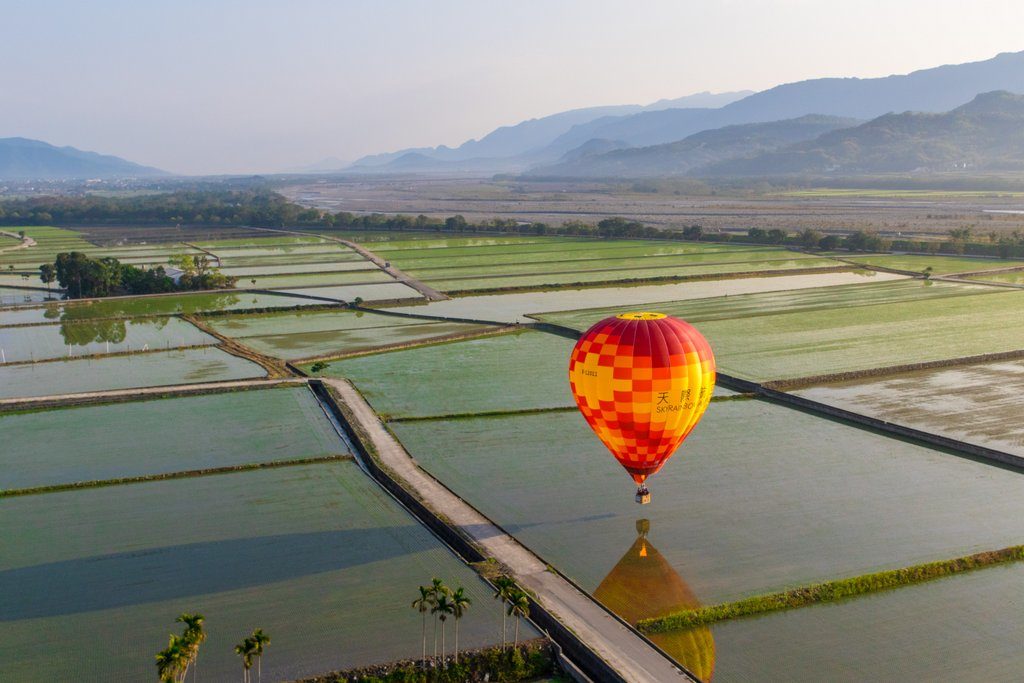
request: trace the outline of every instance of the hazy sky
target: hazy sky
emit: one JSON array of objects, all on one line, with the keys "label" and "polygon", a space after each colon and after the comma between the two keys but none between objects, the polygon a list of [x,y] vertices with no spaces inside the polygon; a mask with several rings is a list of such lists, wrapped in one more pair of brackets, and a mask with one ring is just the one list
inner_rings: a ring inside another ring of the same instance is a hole
[{"label": "hazy sky", "polygon": [[108,153],[180,173],[268,172],[309,164],[331,155],[345,159],[409,146],[460,143],[502,125],[579,106],[648,102],[705,90],[761,89],[789,81],[824,76],[880,76],[943,64],[986,59],[1000,52],[1024,50],[1024,4],[1019,0],[690,0],[504,0],[321,0],[25,1],[0,0],[0,137],[22,136]]}]

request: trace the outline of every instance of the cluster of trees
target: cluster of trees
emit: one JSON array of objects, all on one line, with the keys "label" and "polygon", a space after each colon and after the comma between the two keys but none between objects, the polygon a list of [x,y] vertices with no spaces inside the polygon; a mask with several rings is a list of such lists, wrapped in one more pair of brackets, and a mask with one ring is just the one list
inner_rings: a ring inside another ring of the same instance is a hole
[{"label": "cluster of trees", "polygon": [[412,608],[417,610],[422,616],[422,666],[426,669],[428,662],[426,648],[427,639],[426,632],[426,616],[428,612],[433,616],[434,620],[432,663],[438,656],[437,625],[441,624],[441,646],[440,657],[443,664],[445,657],[445,624],[449,616],[453,617],[455,622],[455,635],[454,660],[457,665],[459,651],[458,640],[460,620],[470,608],[472,601],[461,586],[454,590],[448,587],[441,579],[434,577],[430,586],[419,586],[419,595],[412,603]]},{"label": "cluster of trees", "polygon": [[184,624],[184,630],[181,636],[170,634],[168,646],[156,654],[156,663],[159,679],[163,683],[184,683],[189,667],[193,666],[197,676],[199,648],[206,639],[204,624],[205,619],[203,615],[198,613],[183,613],[175,621]]},{"label": "cluster of trees", "polygon": [[58,254],[54,263],[40,265],[40,279],[49,286],[55,281],[66,290],[68,298],[92,298],[123,294],[147,294],[197,290],[226,289],[234,286],[236,278],[224,275],[213,268],[205,255],[180,257],[173,260],[185,272],[177,282],[169,276],[163,266],[152,269],[144,269],[128,264],[123,264],[111,257],[93,258],[82,252],[73,251]]},{"label": "cluster of trees", "polygon": [[[431,584],[419,586],[418,595],[410,606],[422,615],[422,656],[421,663],[424,668],[438,659],[438,649],[437,630],[440,622],[441,638],[440,661],[445,664],[445,622],[450,615],[455,621],[454,665],[458,666],[459,648],[458,642],[459,622],[473,603],[462,587],[452,590],[441,579],[434,577]],[[494,599],[502,601],[502,650],[507,649],[507,617],[512,616],[516,619],[515,626],[514,649],[518,650],[520,618],[529,617],[529,598],[510,577],[503,575],[494,580]],[[433,656],[428,660],[427,652],[427,613],[434,617],[433,641]]]},{"label": "cluster of trees", "polygon": [[[184,683],[191,666],[194,680],[198,677],[198,657],[200,648],[207,636],[204,625],[205,619],[203,615],[198,613],[183,613],[175,621],[184,624],[184,630],[181,636],[170,634],[167,647],[156,654],[156,665],[160,683]],[[233,649],[242,659],[245,683],[250,682],[250,670],[254,661],[258,662],[258,681],[261,677],[261,658],[265,648],[272,640],[262,629],[257,628]]]}]

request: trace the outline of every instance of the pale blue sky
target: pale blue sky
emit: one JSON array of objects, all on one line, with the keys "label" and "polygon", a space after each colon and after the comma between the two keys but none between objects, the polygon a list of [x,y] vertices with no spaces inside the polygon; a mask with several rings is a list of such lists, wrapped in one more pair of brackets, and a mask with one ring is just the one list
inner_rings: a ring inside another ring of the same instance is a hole
[{"label": "pale blue sky", "polygon": [[457,144],[501,125],[574,107],[645,102],[707,90],[761,89],[785,82],[823,76],[880,76],[943,64],[986,59],[1000,52],[1024,50],[1024,4],[1017,0],[701,0],[631,0],[607,3],[597,0],[332,0],[160,0],[0,1],[0,137],[19,135],[104,152],[183,173],[267,172],[308,164],[330,155],[350,160],[367,153],[418,145]]}]

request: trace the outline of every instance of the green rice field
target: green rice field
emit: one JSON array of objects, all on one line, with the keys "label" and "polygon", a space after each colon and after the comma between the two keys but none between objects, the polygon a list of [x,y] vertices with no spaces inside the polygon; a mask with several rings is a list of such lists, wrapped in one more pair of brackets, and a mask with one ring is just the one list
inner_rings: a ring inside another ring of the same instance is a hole
[{"label": "green rice field", "polygon": [[1015,564],[831,604],[716,624],[710,628],[714,638],[715,682],[777,680],[819,682],[826,671],[829,681],[897,680],[910,681],[998,681],[1017,680],[1024,661],[1020,645],[1024,630],[1020,614],[1019,586],[1024,577],[1024,566]]},{"label": "green rice field", "polygon": [[215,347],[154,352],[94,359],[89,358],[18,365],[0,365],[0,398],[21,398],[85,392],[222,381],[266,377],[266,371],[255,363],[229,354]]},{"label": "green rice field", "polygon": [[494,261],[495,257],[434,258],[422,259],[414,265],[404,264],[404,271],[422,278],[446,279],[459,277],[600,270],[677,267],[682,268],[700,265],[716,265],[729,263],[784,260],[823,260],[814,256],[779,250],[745,250],[732,252],[714,251],[698,253],[677,253],[667,250],[668,254],[661,254],[638,251],[634,254],[604,249],[612,253],[604,255],[590,253],[584,258],[553,252],[544,252],[548,258],[537,258],[517,254],[506,257],[504,263]]},{"label": "green rice field", "polygon": [[416,309],[424,314],[506,322],[529,322],[529,314],[537,314],[567,311],[599,303],[605,306],[644,306],[652,303],[708,298],[765,292],[778,292],[870,282],[885,282],[902,279],[903,276],[862,270],[846,272],[784,275],[761,278],[745,278],[650,285],[618,286],[466,296],[443,301],[434,301]]},{"label": "green rice field", "polygon": [[350,302],[360,298],[367,302],[421,298],[421,294],[416,290],[402,283],[393,281],[378,284],[329,286],[321,287],[311,287],[299,289],[284,289],[277,292],[285,295],[292,294],[300,296],[310,296],[324,298],[339,301]]},{"label": "green rice field", "polygon": [[529,331],[334,361],[323,375],[351,379],[377,411],[395,417],[402,417],[570,406],[574,405],[568,386],[568,356],[575,342],[561,337]]},{"label": "green rice field", "polygon": [[926,268],[931,267],[932,272],[936,275],[1004,268],[1018,266],[1024,268],[1024,262],[994,258],[984,258],[964,256],[945,256],[902,254],[879,254],[867,256],[850,256],[849,260],[864,264],[900,270],[918,272],[924,272]]},{"label": "green rice field", "polygon": [[0,310],[0,326],[53,322],[63,322],[107,318],[124,318],[202,313],[207,312],[321,306],[325,303],[302,298],[273,293],[219,292],[144,297],[123,297],[75,302],[54,302],[41,307]]},{"label": "green rice field", "polygon": [[637,518],[650,519],[649,538],[701,604],[713,604],[761,593],[1013,545],[1024,539],[1024,479],[1019,474],[766,403],[748,400],[714,403],[677,455],[650,481],[653,503],[640,509],[633,500],[634,484],[575,412],[435,421],[394,423],[390,426],[419,464],[588,590],[595,590],[635,540]]},{"label": "green rice field", "polygon": [[[474,604],[460,624],[460,646],[477,647],[500,642],[501,617],[488,587],[350,462],[345,462],[0,499],[0,532],[5,540],[0,563],[0,655],[6,679],[21,681],[85,680],[128,681],[155,679],[153,654],[165,645],[178,613],[203,612],[208,638],[202,648],[198,673],[205,681],[236,679],[241,668],[232,646],[257,626],[273,637],[262,664],[270,680],[291,680],[331,670],[419,656],[421,617],[409,607],[418,586],[436,576],[467,590]],[[61,643],[56,657],[53,643]]]},{"label": "green rice field", "polygon": [[665,278],[684,278],[715,275],[719,276],[746,273],[826,268],[843,268],[848,266],[830,259],[805,258],[763,261],[745,261],[720,264],[668,267],[655,267],[586,271],[555,272],[544,274],[521,273],[478,277],[448,278],[437,272],[422,279],[433,287],[442,291],[464,291],[480,289],[492,289],[568,285],[580,283],[626,281]]},{"label": "green rice field", "polygon": [[235,286],[240,289],[258,288],[263,289],[274,289],[296,287],[320,287],[336,285],[362,284],[373,283],[394,283],[395,279],[381,269],[323,273],[307,273],[272,275],[257,275],[240,277]]},{"label": "green rice field", "polygon": [[[1024,317],[1020,313],[1024,298],[1021,292],[967,284],[915,280],[871,285],[829,288],[792,293],[771,293],[655,305],[650,308],[681,317],[695,324],[712,343],[720,371],[760,381],[829,374],[1023,349]],[[623,309],[616,308],[543,315],[539,318],[580,329]]]},{"label": "green rice field", "polygon": [[[0,455],[0,490],[29,488],[249,464],[343,455],[349,452],[307,387],[243,391],[118,404],[88,406],[0,416],[0,430],[4,434],[5,448]],[[37,447],[41,441],[48,445],[44,450]]]},{"label": "green rice field", "polygon": [[802,389],[794,392],[805,397],[899,424],[1024,456],[1024,425],[1021,421],[1020,400],[1024,392],[1024,361],[1005,361],[903,373],[886,378],[835,383]]},{"label": "green rice field", "polygon": [[352,311],[315,311],[304,313],[269,314],[226,317],[209,321],[211,325],[220,334],[237,339],[247,346],[267,355],[290,360],[337,355],[366,351],[386,346],[462,334],[487,331],[489,326],[420,320]]},{"label": "green rice field", "polygon": [[174,317],[163,318],[122,319],[13,327],[0,327],[0,360],[7,363],[73,357],[196,346],[215,345],[217,340],[184,320]]}]

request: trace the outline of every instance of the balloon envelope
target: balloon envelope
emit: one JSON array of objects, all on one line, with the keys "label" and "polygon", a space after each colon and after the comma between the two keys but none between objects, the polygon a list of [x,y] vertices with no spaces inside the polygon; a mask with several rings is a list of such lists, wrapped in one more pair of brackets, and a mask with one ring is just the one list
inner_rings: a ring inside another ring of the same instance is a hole
[{"label": "balloon envelope", "polygon": [[572,351],[569,369],[570,385],[578,407],[591,427],[638,485],[663,466],[701,418],[711,398],[715,381],[715,361],[709,344],[697,330],[684,321],[661,313],[634,312],[603,319],[583,334]]}]

